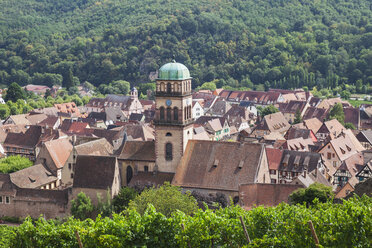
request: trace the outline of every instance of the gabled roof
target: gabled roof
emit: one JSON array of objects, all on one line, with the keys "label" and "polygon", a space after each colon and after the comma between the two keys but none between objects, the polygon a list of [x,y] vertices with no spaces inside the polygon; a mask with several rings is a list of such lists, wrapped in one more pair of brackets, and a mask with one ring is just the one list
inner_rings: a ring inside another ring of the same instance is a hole
[{"label": "gabled roof", "polygon": [[41,137],[42,131],[42,127],[38,126],[30,126],[26,131],[25,133],[8,133],[8,134],[4,142],[4,145],[12,146],[17,147],[34,148],[39,142]]},{"label": "gabled roof", "polygon": [[59,118],[55,116],[48,116],[47,118],[38,123],[39,126],[52,127],[58,122]]},{"label": "gabled roof", "polygon": [[283,103],[279,104],[280,108],[279,107],[280,112],[285,113],[295,113],[298,111],[301,113],[305,107],[306,105],[306,101],[305,101],[292,100],[287,103]]},{"label": "gabled roof", "polygon": [[12,183],[10,178],[10,174],[4,174],[0,173],[0,191],[2,195],[12,195],[14,196],[16,192],[16,186]]},{"label": "gabled roof", "polygon": [[216,116],[216,115],[221,116],[222,116],[231,108],[231,104],[225,101],[217,101],[207,112],[207,114],[210,114]]},{"label": "gabled roof", "polygon": [[343,161],[352,155],[356,153],[357,153],[357,151],[352,141],[348,135],[340,135],[340,136],[334,139],[333,139],[329,142],[333,147],[337,155],[341,161]]},{"label": "gabled roof", "polygon": [[328,115],[329,109],[326,109],[314,107],[310,106],[312,107],[308,107],[305,112],[303,118],[303,120],[307,120],[309,119],[316,118],[321,122],[326,119]]},{"label": "gabled roof", "polygon": [[45,142],[44,145],[46,148],[53,161],[57,168],[58,169],[62,168],[66,162],[71,152],[73,147],[69,139],[67,138],[60,138],[62,139],[58,139]]},{"label": "gabled roof", "polygon": [[283,143],[283,147],[286,147],[284,148],[290,150],[303,151],[310,151],[309,146],[314,144],[311,138],[303,139],[305,138],[299,137],[301,138],[292,139],[288,139],[284,145]]},{"label": "gabled roof", "polygon": [[315,118],[311,118],[311,119],[304,120],[303,122],[306,128],[307,128],[313,131],[313,132],[315,135],[323,124],[319,119]]},{"label": "gabled roof", "polygon": [[311,132],[313,132],[309,129],[305,129],[295,128],[291,127],[287,132],[285,136],[287,140],[293,139],[300,138],[306,139],[311,138]]},{"label": "gabled roof", "polygon": [[322,127],[317,131],[320,133],[329,133],[329,134],[332,140],[333,139],[339,135],[342,131],[346,130],[344,126],[336,119],[332,119],[323,123]]},{"label": "gabled roof", "polygon": [[268,164],[270,170],[278,170],[281,160],[283,151],[279,149],[271,148],[266,147],[266,153]]},{"label": "gabled roof", "polygon": [[258,130],[269,130],[272,132],[283,132],[287,131],[290,127],[290,125],[281,112],[277,112],[272,114],[266,115],[262,121],[257,127]]},{"label": "gabled roof", "polygon": [[261,159],[265,154],[264,146],[260,144],[247,143],[227,142],[204,141],[198,140],[189,140],[184,154],[178,167],[174,178],[172,184],[187,188],[192,188],[222,190],[238,191],[239,185],[246,183],[252,183],[256,182]]},{"label": "gabled roof", "polygon": [[98,139],[83,143],[75,146],[75,149],[78,155],[87,155],[104,156],[108,156],[113,154],[113,148],[111,144],[104,138],[99,138],[101,139]]},{"label": "gabled roof", "polygon": [[44,185],[52,183],[56,181],[57,181],[57,177],[53,175],[54,174],[41,164],[38,164],[21,170],[10,174],[11,181],[17,186],[21,188],[38,188]]},{"label": "gabled roof", "polygon": [[317,169],[318,162],[321,161],[321,155],[318,153],[299,151],[287,150],[283,150],[282,158],[280,163],[279,170],[282,171],[301,172],[305,170],[306,168],[307,172],[311,172],[316,169]]},{"label": "gabled roof", "polygon": [[73,185],[74,188],[85,188],[102,189],[106,190],[112,187],[114,180],[115,170],[118,169],[117,165],[117,161],[115,157],[107,156],[90,156],[81,155],[77,157],[75,167],[75,171]]},{"label": "gabled roof", "polygon": [[118,159],[124,160],[143,161],[148,161],[155,162],[156,158],[155,153],[155,141],[126,141],[122,147],[119,154]]}]

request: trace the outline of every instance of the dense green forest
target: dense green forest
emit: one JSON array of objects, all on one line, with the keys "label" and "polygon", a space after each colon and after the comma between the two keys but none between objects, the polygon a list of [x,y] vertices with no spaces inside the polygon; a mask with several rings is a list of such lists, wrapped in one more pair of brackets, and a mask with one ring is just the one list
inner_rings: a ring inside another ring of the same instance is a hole
[{"label": "dense green forest", "polygon": [[15,82],[24,85],[29,83],[50,85],[61,84],[67,88],[87,81],[97,86],[119,80],[126,80],[135,85],[150,82],[149,75],[157,70],[161,65],[174,59],[186,65],[194,78],[194,88],[205,82],[214,81],[218,87],[224,86],[260,89],[271,87],[285,88],[306,87],[329,88],[340,92],[344,90],[360,93],[368,92],[372,83],[372,4],[370,0],[267,0],[263,1],[247,0],[142,0],[138,1],[118,0],[20,0],[16,1],[4,0],[0,2],[0,77],[0,84],[5,85]]},{"label": "dense green forest", "polygon": [[[79,233],[84,248],[99,247],[103,248],[140,247],[206,247],[249,247],[262,248],[277,247],[281,248],[316,247],[372,247],[372,225],[371,198],[365,196],[361,198],[352,198],[340,204],[315,202],[314,206],[280,204],[279,206],[266,208],[262,206],[246,211],[238,206],[232,206],[215,210],[198,210],[191,216],[177,210],[169,217],[155,211],[155,207],[149,207],[143,215],[139,214],[135,209],[129,209],[120,214],[113,214],[112,218],[102,218],[81,220],[70,218],[64,222],[53,220],[47,221],[42,217],[34,222],[29,218],[18,227],[0,227],[0,246],[5,247],[51,247],[55,248],[64,247],[79,247],[75,233]],[[321,246],[316,246],[308,224],[311,219]],[[251,241],[249,245],[239,218],[242,217]]]}]

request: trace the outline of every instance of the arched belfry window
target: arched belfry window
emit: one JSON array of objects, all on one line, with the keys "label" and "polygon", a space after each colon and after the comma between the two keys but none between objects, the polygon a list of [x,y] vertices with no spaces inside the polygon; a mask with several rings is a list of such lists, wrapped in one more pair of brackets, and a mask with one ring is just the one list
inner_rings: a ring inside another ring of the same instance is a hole
[{"label": "arched belfry window", "polygon": [[173,148],[171,143],[166,143],[165,148],[165,159],[169,161],[173,159],[173,152],[172,150]]},{"label": "arched belfry window", "polygon": [[171,121],[171,114],[172,116],[171,112],[171,108],[169,106],[167,109],[167,121]]},{"label": "arched belfry window", "polygon": [[133,170],[131,166],[127,166],[126,170],[126,174],[127,184],[129,184],[133,176]]},{"label": "arched belfry window", "polygon": [[174,120],[177,121],[178,121],[178,108],[176,107],[175,106],[173,110],[174,112]]},{"label": "arched belfry window", "polygon": [[165,118],[165,111],[164,107],[160,107],[160,120],[164,120]]},{"label": "arched belfry window", "polygon": [[172,133],[168,132],[167,131],[166,136],[172,136]]},{"label": "arched belfry window", "polygon": [[167,93],[171,93],[171,83],[167,83]]}]

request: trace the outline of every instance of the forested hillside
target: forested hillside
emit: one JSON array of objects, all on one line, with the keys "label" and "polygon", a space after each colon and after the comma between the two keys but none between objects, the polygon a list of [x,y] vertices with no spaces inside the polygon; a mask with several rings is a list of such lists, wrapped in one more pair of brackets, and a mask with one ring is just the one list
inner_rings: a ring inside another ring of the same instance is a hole
[{"label": "forested hillside", "polygon": [[107,84],[115,80],[126,80],[134,84],[149,82],[149,74],[173,58],[189,67],[196,87],[205,82],[216,80],[217,86],[245,87],[259,89],[271,87],[290,88],[303,86],[344,90],[363,93],[367,92],[372,81],[372,4],[370,0],[200,0],[140,0],[136,1],[122,0],[20,0],[16,1],[2,0],[0,6],[0,84],[5,85],[15,82],[24,85],[29,83],[50,85],[59,84],[68,87],[87,81],[97,86],[103,83]]}]

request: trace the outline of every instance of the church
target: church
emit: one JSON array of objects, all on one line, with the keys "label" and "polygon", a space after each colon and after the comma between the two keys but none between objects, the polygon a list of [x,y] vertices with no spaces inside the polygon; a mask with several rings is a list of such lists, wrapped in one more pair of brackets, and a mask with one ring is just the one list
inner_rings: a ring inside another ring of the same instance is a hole
[{"label": "church", "polygon": [[156,82],[156,91],[155,95],[156,111],[154,122],[155,130],[155,141],[127,141],[122,144],[117,155],[121,173],[122,185],[127,186],[151,185],[156,186],[168,181],[188,190],[196,190],[210,194],[220,192],[233,197],[238,196],[239,185],[250,183],[269,183],[270,179],[265,150],[262,144],[232,142],[193,140],[192,88],[192,78],[188,69],[185,65],[173,61],[162,66],[159,70]]}]

